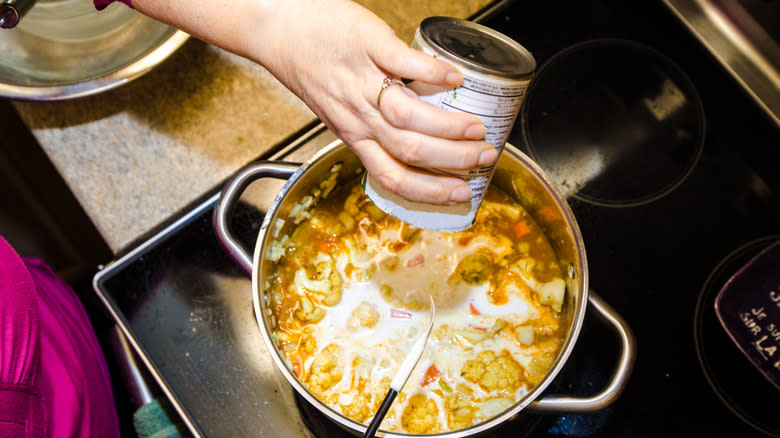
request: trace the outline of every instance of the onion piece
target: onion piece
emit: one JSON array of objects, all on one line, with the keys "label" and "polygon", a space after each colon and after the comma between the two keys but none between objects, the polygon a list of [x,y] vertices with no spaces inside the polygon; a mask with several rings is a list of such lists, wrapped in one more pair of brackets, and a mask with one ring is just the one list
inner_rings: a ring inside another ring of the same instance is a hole
[{"label": "onion piece", "polygon": [[495,398],[482,402],[475,403],[475,405],[478,409],[477,415],[482,418],[491,418],[498,415],[513,405],[515,401],[505,398]]}]

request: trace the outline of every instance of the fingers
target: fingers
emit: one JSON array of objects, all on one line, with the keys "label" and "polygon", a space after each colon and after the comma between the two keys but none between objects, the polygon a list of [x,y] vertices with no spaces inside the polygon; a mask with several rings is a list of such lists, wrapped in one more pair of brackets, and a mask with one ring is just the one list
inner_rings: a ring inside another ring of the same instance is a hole
[{"label": "fingers", "polygon": [[429,135],[443,138],[479,140],[484,138],[484,126],[476,115],[464,113],[447,111],[422,101],[417,96],[413,91],[397,85],[390,85],[382,94],[382,99],[378,101],[380,110],[387,121],[396,128],[420,132]]},{"label": "fingers", "polygon": [[491,145],[482,141],[457,141],[427,136],[416,132],[397,130],[393,130],[389,133],[377,135],[377,141],[396,159],[407,165],[425,168],[434,168],[460,170],[464,170],[491,164],[497,159],[497,153]]},{"label": "fingers", "polygon": [[379,102],[382,121],[375,126],[374,139],[386,149],[394,158],[407,165],[426,168],[455,169],[462,170],[492,164],[497,158],[497,152],[492,145],[480,140],[484,137],[484,127],[479,118],[471,114],[447,111],[420,100],[414,92],[400,85],[391,85],[382,90]]},{"label": "fingers", "polygon": [[396,77],[412,80],[417,80],[430,84],[448,87],[456,87],[461,85],[463,81],[463,76],[454,66],[415,49],[411,48],[393,35],[384,44],[371,46],[368,53],[376,65]]},{"label": "fingers", "polygon": [[417,169],[406,166],[396,160],[385,151],[382,146],[372,141],[364,141],[352,146],[353,151],[357,154],[369,174],[381,185],[386,189],[406,199],[413,201],[437,204],[449,204],[468,201],[471,196],[471,190],[466,182],[459,178],[436,175]]}]

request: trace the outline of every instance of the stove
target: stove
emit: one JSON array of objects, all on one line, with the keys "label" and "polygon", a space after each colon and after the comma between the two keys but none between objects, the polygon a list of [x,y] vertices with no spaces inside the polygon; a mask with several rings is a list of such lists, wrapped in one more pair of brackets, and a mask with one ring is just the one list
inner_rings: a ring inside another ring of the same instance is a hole
[{"label": "stove", "polygon": [[[636,336],[638,354],[632,375],[622,396],[605,410],[585,415],[542,415],[523,412],[488,435],[498,437],[624,437],[674,435],[780,437],[780,392],[759,374],[728,337],[715,316],[714,299],[727,280],[754,255],[780,238],[780,130],[661,2],[583,1],[552,0],[544,2],[513,2],[482,17],[481,21],[518,41],[535,55],[539,68],[509,141],[539,163],[566,195],[585,237],[591,288],[626,320]],[[109,264],[94,278],[95,289],[193,435],[203,437],[329,437],[347,434],[292,391],[266,352],[253,313],[250,280],[219,245],[212,229],[212,212],[219,193],[215,190],[144,242]],[[571,358],[546,393],[586,396],[598,392],[610,378],[619,354],[619,344],[612,332],[589,311]],[[283,182],[264,180],[251,184],[236,207],[231,224],[240,241],[251,249],[264,214]],[[314,124],[261,159],[302,162],[336,138],[322,124]]]}]

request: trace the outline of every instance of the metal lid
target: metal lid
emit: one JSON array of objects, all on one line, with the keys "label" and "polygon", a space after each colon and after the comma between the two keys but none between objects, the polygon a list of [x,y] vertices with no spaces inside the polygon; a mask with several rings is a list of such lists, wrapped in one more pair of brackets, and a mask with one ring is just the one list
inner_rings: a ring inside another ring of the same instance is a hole
[{"label": "metal lid", "polygon": [[420,33],[427,43],[443,51],[444,54],[470,66],[476,70],[484,73],[506,77],[518,77],[527,75],[535,71],[536,63],[530,52],[510,38],[490,28],[470,21],[448,17],[430,17],[423,20],[420,26]]}]

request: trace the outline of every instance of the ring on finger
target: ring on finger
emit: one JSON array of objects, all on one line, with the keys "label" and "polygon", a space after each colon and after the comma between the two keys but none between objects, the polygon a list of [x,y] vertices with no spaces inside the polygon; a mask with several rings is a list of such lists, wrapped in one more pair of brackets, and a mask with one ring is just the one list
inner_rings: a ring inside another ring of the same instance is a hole
[{"label": "ring on finger", "polygon": [[379,108],[381,103],[381,99],[383,94],[386,89],[392,85],[400,85],[401,87],[405,87],[404,82],[399,79],[387,76],[389,77],[384,78],[377,98],[377,107]]}]

